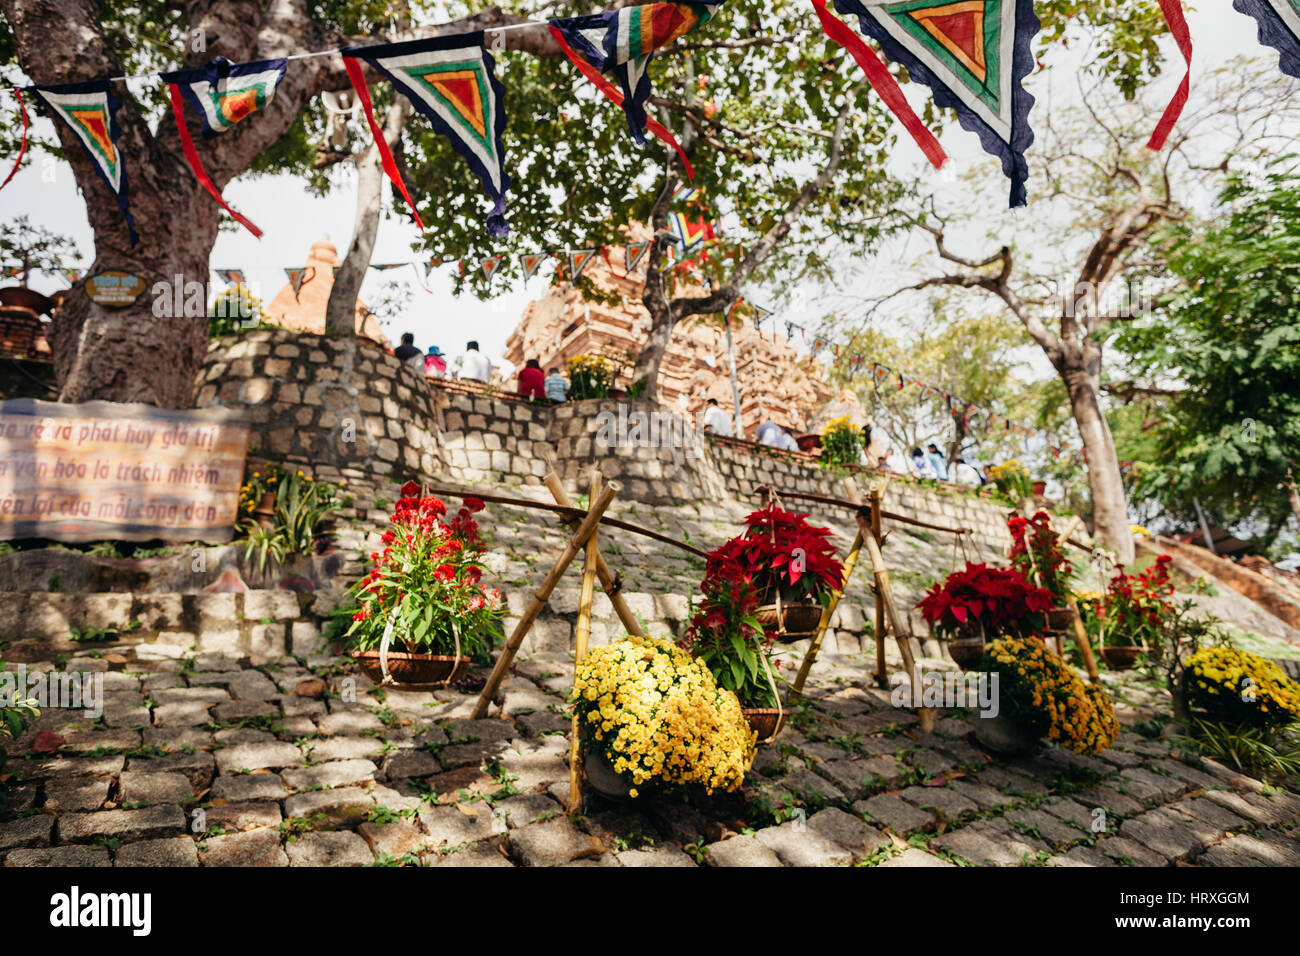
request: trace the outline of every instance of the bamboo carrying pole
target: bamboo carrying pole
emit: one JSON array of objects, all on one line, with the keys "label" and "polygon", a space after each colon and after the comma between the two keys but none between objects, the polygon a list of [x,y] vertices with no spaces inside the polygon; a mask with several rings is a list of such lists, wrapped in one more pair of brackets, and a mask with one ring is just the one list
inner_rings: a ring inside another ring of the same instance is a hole
[{"label": "bamboo carrying pole", "polygon": [[471,717],[478,719],[484,717],[522,643],[559,581],[587,540],[593,533],[613,499],[622,488],[617,482],[610,482],[594,502],[549,574],[535,593],[528,607],[502,651],[476,703]]},{"label": "bamboo carrying pole", "polygon": [[[616,576],[609,567],[604,557],[597,550],[597,561],[596,572],[602,588],[608,596],[615,611],[627,633],[644,637],[644,631],[620,591]],[[572,508],[572,503],[557,474],[553,470],[544,478],[544,483],[553,496],[557,504],[565,508]],[[576,520],[572,525],[576,527]]]},{"label": "bamboo carrying pole", "polygon": [[[800,669],[792,686],[795,694],[801,694],[811,668],[817,657],[829,623],[846,589],[856,565],[863,542],[863,532],[859,530],[844,563],[840,585],[833,591],[829,602],[822,612],[817,629],[803,660]],[[850,500],[860,505],[860,497],[855,484],[849,490]]]},{"label": "bamboo carrying pole", "polygon": [[[874,612],[876,660],[875,681],[880,688],[888,688],[888,676],[886,660],[884,635],[886,631],[885,614],[880,590],[873,577]],[[882,482],[872,488],[870,493],[871,511],[870,523],[872,535],[883,552],[882,518],[884,494],[890,480],[887,476]]]},{"label": "bamboo carrying pole", "polygon": [[[914,655],[908,642],[908,636],[902,627],[889,575],[880,546],[876,540],[868,517],[860,509],[856,516],[862,538],[872,564],[880,603],[884,606],[890,627],[898,644],[905,668],[911,681],[913,706],[918,712],[921,731],[927,733],[933,731],[934,715],[932,710],[921,706],[921,686]],[[845,479],[845,486],[852,485],[852,478]]]},{"label": "bamboo carrying pole", "polygon": [[1080,649],[1088,676],[1091,683],[1099,685],[1101,681],[1097,665],[1087,632],[1082,620],[1075,596],[1071,595],[1067,599],[1067,603],[1072,613],[1072,622],[1075,639]]},{"label": "bamboo carrying pole", "polygon": [[[599,555],[598,548],[598,523],[585,542],[585,557],[580,596],[578,616],[575,631],[575,687],[577,665],[585,658],[588,649],[596,573]],[[579,717],[576,708],[571,722],[570,786],[569,813],[577,813],[581,808],[581,751],[579,739]],[[595,500],[600,496],[601,474],[598,467],[593,467],[589,491],[589,500]]]}]

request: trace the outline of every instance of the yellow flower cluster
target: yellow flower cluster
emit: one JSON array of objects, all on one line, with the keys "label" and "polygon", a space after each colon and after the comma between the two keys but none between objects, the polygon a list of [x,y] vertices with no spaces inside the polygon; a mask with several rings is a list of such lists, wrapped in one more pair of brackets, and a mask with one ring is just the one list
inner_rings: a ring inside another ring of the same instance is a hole
[{"label": "yellow flower cluster", "polygon": [[609,361],[602,356],[585,354],[585,353],[568,359],[568,366],[570,373],[580,370],[588,370],[607,375],[612,372],[612,367]]},{"label": "yellow flower cluster", "polygon": [[848,416],[845,416],[831,421],[825,426],[824,435],[829,435],[840,432],[856,432],[861,430],[852,425]]},{"label": "yellow flower cluster", "polygon": [[710,794],[715,790],[733,791],[740,786],[754,759],[755,735],[741,711],[736,694],[718,687],[706,665],[666,639],[632,636],[620,642],[594,649],[576,666],[574,700],[585,745],[602,746],[614,769],[633,783],[632,796],[638,795],[635,788],[653,780],[670,784],[702,784]]},{"label": "yellow flower cluster", "polygon": [[1012,479],[1018,476],[1027,476],[1027,472],[1017,459],[1011,459],[1001,464],[989,467],[989,475],[996,481],[999,479]]},{"label": "yellow flower cluster", "polygon": [[1293,681],[1274,663],[1249,652],[1227,647],[1213,647],[1199,650],[1190,656],[1185,663],[1189,694],[1193,702],[1217,710],[1235,711],[1244,716],[1255,716],[1267,722],[1284,723],[1300,719],[1300,685]]},{"label": "yellow flower cluster", "polygon": [[1048,738],[1073,751],[1083,754],[1098,754],[1109,748],[1119,732],[1119,725],[1110,702],[1102,688],[1086,683],[1063,661],[1047,650],[1043,642],[1035,638],[1004,638],[989,643],[984,662],[999,673],[999,694],[1004,700],[1011,699],[1036,711],[1046,725]]}]

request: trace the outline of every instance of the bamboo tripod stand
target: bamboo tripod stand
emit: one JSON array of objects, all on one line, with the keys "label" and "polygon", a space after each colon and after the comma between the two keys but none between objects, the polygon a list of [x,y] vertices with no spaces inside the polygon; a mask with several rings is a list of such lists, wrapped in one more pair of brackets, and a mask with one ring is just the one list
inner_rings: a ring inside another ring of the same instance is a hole
[{"label": "bamboo tripod stand", "polygon": [[[621,578],[612,571],[599,551],[597,537],[600,521],[622,487],[616,482],[602,483],[599,468],[593,468],[589,495],[590,507],[583,517],[577,512],[565,521],[573,532],[552,569],[534,594],[526,610],[502,650],[476,702],[472,715],[475,719],[483,718],[497,695],[524,640],[549,600],[557,584],[580,552],[584,557],[578,618],[575,630],[575,667],[586,655],[589,643],[595,583],[598,579],[622,624],[629,634],[644,636],[644,631],[621,593]],[[573,717],[570,756],[570,812],[579,809],[581,794],[581,771],[578,717]],[[544,483],[560,508],[572,509],[572,502],[553,469],[545,478]]]},{"label": "bamboo tripod stand", "polygon": [[[886,687],[888,680],[885,659],[885,642],[887,633],[892,633],[897,643],[910,684],[914,706],[921,701],[921,683],[909,637],[902,625],[889,574],[882,552],[883,535],[881,529],[883,496],[889,481],[888,477],[871,488],[869,505],[864,504],[856,482],[851,478],[845,478],[843,485],[847,499],[843,504],[855,510],[858,532],[844,563],[841,584],[832,592],[830,602],[823,610],[816,630],[792,687],[795,693],[800,694],[819,651],[830,621],[847,587],[861,552],[865,548],[873,573],[873,590],[875,597],[875,620],[876,670],[874,676],[879,686]],[[920,728],[924,733],[932,731],[934,723],[933,709],[917,706]]]}]

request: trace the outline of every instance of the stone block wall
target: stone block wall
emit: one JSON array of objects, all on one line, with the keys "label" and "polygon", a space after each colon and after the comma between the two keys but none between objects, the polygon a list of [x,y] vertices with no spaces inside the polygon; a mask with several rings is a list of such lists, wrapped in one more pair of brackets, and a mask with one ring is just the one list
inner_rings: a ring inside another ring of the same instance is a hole
[{"label": "stone block wall", "polygon": [[461,484],[492,483],[538,485],[547,472],[545,460],[547,454],[555,455],[549,438],[553,406],[435,386],[425,388],[433,393],[440,433],[440,454],[447,473]]},{"label": "stone block wall", "polygon": [[435,408],[423,374],[403,364],[369,339],[330,337],[286,330],[257,330],[213,340],[196,381],[195,407],[221,405],[246,412],[252,424],[249,458],[307,465],[317,477],[334,480],[372,476],[433,477],[443,473]]},{"label": "stone block wall", "polygon": [[281,659],[289,655],[306,657],[320,653],[324,646],[319,624],[332,610],[339,597],[333,591],[302,595],[286,590],[251,590],[241,593],[190,594],[172,593],[76,593],[0,592],[0,638],[10,642],[5,653],[13,660],[46,659],[59,654],[82,654],[104,644],[70,639],[72,634],[90,629],[115,629],[114,647],[132,646],[138,659],[177,659],[196,652],[249,658],[256,664]]}]

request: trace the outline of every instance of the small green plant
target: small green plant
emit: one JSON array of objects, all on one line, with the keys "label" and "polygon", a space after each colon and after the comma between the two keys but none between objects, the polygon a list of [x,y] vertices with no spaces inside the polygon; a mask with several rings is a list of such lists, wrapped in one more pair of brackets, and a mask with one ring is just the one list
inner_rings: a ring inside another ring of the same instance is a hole
[{"label": "small green plant", "polygon": [[119,558],[122,556],[115,542],[107,541],[102,541],[91,545],[86,552],[89,556],[109,558]]},{"label": "small green plant", "polygon": [[1271,780],[1300,774],[1300,723],[1283,728],[1218,722],[1193,717],[1189,734],[1172,738],[1203,758],[1210,758],[1252,776]]}]

